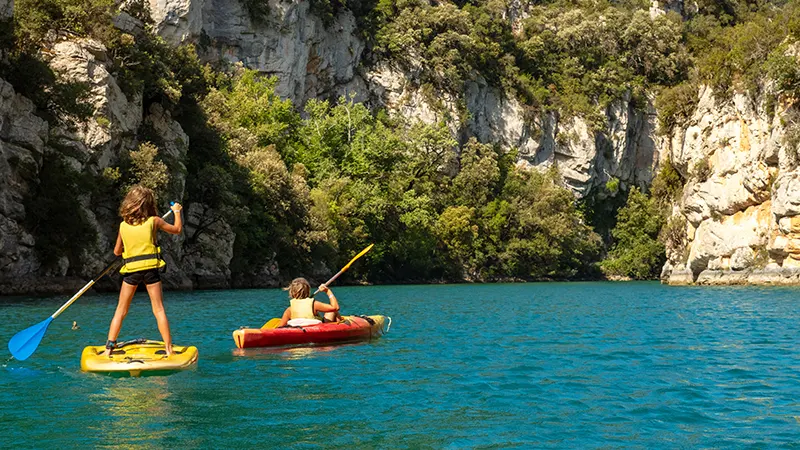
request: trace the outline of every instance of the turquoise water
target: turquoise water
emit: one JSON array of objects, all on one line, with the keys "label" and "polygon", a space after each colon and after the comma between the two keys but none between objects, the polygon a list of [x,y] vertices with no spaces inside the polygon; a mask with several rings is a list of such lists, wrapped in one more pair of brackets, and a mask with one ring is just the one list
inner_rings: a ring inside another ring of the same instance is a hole
[{"label": "turquoise water", "polygon": [[[776,288],[671,288],[652,283],[555,283],[537,284],[352,287],[335,289],[346,313],[385,314],[394,318],[390,333],[379,341],[328,348],[236,351],[230,333],[241,325],[259,326],[286,306],[285,293],[278,290],[221,291],[166,293],[166,304],[176,343],[197,345],[201,353],[198,368],[164,377],[118,379],[79,372],[79,356],[84,345],[102,345],[115,305],[115,296],[86,296],[54,321],[37,352],[27,362],[8,361],[0,369],[0,446],[8,448],[59,447],[182,448],[278,447],[451,448],[499,447],[574,448],[760,448],[793,446],[800,441],[800,360],[797,347],[800,290]],[[66,297],[21,302],[18,298],[0,300],[0,337],[5,342],[18,331],[51,315]],[[159,337],[146,295],[138,294],[123,328],[122,338]],[[70,329],[73,319],[82,327],[77,332]]]}]

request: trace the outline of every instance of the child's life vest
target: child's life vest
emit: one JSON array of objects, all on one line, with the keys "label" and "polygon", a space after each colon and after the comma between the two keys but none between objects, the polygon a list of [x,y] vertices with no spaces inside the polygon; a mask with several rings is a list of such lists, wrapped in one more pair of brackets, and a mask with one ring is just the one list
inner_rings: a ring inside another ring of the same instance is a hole
[{"label": "child's life vest", "polygon": [[124,248],[122,256],[124,264],[120,269],[120,273],[124,274],[165,267],[166,263],[161,257],[160,252],[160,248],[156,244],[156,231],[154,223],[155,217],[151,217],[142,223],[137,225],[131,225],[123,221],[120,225],[119,232],[123,242]]},{"label": "child's life vest", "polygon": [[318,319],[314,312],[314,298],[305,298],[303,299],[290,299],[290,309],[291,319]]}]

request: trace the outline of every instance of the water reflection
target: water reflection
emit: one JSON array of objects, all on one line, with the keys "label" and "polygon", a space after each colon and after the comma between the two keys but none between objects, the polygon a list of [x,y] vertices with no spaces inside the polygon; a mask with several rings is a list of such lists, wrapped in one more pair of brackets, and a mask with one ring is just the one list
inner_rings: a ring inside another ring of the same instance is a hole
[{"label": "water reflection", "polygon": [[362,342],[342,343],[335,345],[315,346],[293,347],[265,348],[252,348],[242,349],[238,348],[231,351],[234,356],[258,359],[262,359],[266,357],[273,357],[277,355],[286,360],[299,360],[312,358],[322,353],[330,352],[340,348],[352,346],[364,345],[369,342]]},{"label": "water reflection", "polygon": [[90,395],[90,401],[104,411],[108,421],[108,426],[101,426],[100,434],[108,433],[108,443],[119,449],[138,449],[159,447],[158,442],[174,433],[167,424],[172,414],[170,402],[166,401],[170,398],[166,377],[137,379],[134,386],[130,384],[131,380],[119,380],[119,383],[108,387],[101,393]]}]

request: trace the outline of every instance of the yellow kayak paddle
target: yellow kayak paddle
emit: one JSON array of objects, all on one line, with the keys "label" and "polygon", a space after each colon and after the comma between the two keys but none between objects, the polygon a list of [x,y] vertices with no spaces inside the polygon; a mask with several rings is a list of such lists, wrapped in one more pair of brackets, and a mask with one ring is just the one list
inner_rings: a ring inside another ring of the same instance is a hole
[{"label": "yellow kayak paddle", "polygon": [[[326,286],[328,286],[347,270],[348,270],[351,265],[362,256],[368,252],[373,248],[374,244],[371,244],[359,253],[353,258],[344,267],[325,283]],[[316,295],[320,292],[318,288],[311,297]]]}]

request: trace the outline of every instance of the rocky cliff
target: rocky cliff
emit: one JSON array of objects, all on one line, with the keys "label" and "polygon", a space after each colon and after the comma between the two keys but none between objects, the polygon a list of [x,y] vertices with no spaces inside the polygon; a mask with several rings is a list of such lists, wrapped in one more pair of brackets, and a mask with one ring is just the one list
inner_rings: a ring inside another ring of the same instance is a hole
[{"label": "rocky cliff", "polygon": [[[239,0],[188,0],[172,1],[152,0],[150,6],[160,35],[175,45],[186,42],[196,43],[207,60],[224,59],[278,77],[277,92],[300,106],[309,98],[335,98],[341,95],[350,96],[396,115],[431,123],[447,120],[454,136],[462,142],[473,136],[484,142],[499,143],[502,147],[518,149],[522,166],[558,166],[568,185],[580,197],[601,191],[610,179],[619,179],[623,189],[630,185],[646,186],[651,182],[659,157],[653,138],[655,127],[655,112],[650,104],[643,110],[633,107],[630,97],[616,102],[604,111],[606,123],[598,130],[579,117],[562,117],[553,112],[530,120],[519,102],[477,75],[468,83],[464,96],[467,111],[459,112],[459,100],[443,93],[425,94],[418,87],[417,75],[388,63],[367,66],[363,61],[365,45],[359,37],[355,17],[347,10],[336,15],[328,25],[310,11],[310,2],[270,0],[268,18],[255,22]],[[526,15],[525,7],[517,2],[509,2],[506,17],[516,27]],[[677,8],[671,4],[663,7]]]},{"label": "rocky cliff", "polygon": [[605,120],[600,128],[581,117],[566,117],[552,111],[530,118],[520,103],[478,76],[468,83],[464,95],[465,112],[459,113],[457,100],[442,94],[433,100],[417,88],[412,74],[382,65],[365,74],[369,90],[368,95],[374,103],[398,115],[415,118],[428,123],[447,121],[454,136],[463,142],[473,136],[482,142],[495,143],[507,149],[516,149],[518,153],[518,165],[545,169],[555,165],[564,178],[566,184],[580,199],[591,194],[614,195],[604,188],[611,179],[619,180],[623,189],[633,186],[645,187],[651,183],[660,158],[655,136],[656,113],[649,101],[644,110],[635,107],[629,96],[615,102],[601,112]]},{"label": "rocky cliff", "polygon": [[[171,44],[195,43],[204,60],[233,62],[278,77],[277,92],[301,107],[308,99],[349,96],[397,116],[431,123],[446,122],[454,138],[463,143],[472,137],[517,151],[519,166],[542,169],[555,166],[577,198],[612,196],[632,186],[649,186],[660,163],[669,160],[687,181],[669,224],[674,233],[662,279],[670,283],[795,283],[800,281],[800,202],[795,193],[799,177],[797,152],[791,144],[793,107],[738,95],[729,102],[716,102],[710,89],[701,89],[698,107],[688,122],[665,138],[656,133],[657,121],[652,99],[619,98],[600,111],[600,121],[565,115],[553,111],[530,113],[518,100],[474,73],[460,98],[420,89],[419,71],[368,58],[354,15],[345,9],[326,21],[314,15],[309,2],[270,0],[268,13],[256,19],[241,0],[150,0],[156,31]],[[70,290],[82,284],[109,260],[117,220],[114,201],[100,204],[88,194],[78,194],[82,214],[96,239],[77,258],[60,257],[55,264],[44,264],[36,249],[36,236],[28,221],[31,195],[47,158],[55,156],[76,172],[98,176],[115,167],[142,142],[143,128],[175,165],[169,191],[177,198],[184,197],[188,138],[181,126],[159,104],[144,106],[140,95],[126,95],[110,72],[107,49],[91,39],[62,39],[49,49],[49,65],[68,79],[89,84],[91,92],[92,119],[50,125],[36,115],[31,101],[16,93],[11,85],[0,80],[0,282],[0,293]],[[210,214],[202,203],[193,203],[185,210],[186,234],[163,240],[170,269],[163,279],[172,288],[220,288],[233,286],[231,267],[235,236],[225,219],[202,223]],[[686,13],[683,1],[653,2],[650,14]],[[516,31],[527,12],[521,2],[510,1],[506,16]],[[274,285],[280,279],[280,268],[266,262],[258,285]],[[124,14],[115,22],[121,28],[136,33],[143,24]],[[0,3],[0,16],[11,11],[11,2]]]},{"label": "rocky cliff", "polygon": [[728,102],[715,101],[712,90],[705,87],[701,89],[697,108],[686,126],[674,132],[664,144],[664,152],[688,181],[671,219],[680,237],[668,250],[668,260],[661,277],[670,284],[797,284],[800,280],[800,232],[797,141],[793,138],[796,108],[790,101],[773,102],[777,96],[767,88],[765,94],[756,100],[747,95],[737,94]]},{"label": "rocky cliff", "polygon": [[[102,269],[111,257],[110,251],[116,238],[116,199],[104,202],[88,193],[63,193],[77,195],[79,210],[70,212],[85,218],[83,234],[97,237],[81,249],[81,254],[72,258],[63,255],[53,264],[43,264],[41,253],[36,251],[36,238],[30,222],[30,212],[25,210],[43,200],[33,196],[46,160],[63,161],[63,170],[90,176],[100,176],[106,169],[118,167],[124,154],[137,148],[141,141],[138,134],[144,124],[151,133],[150,138],[158,140],[165,155],[178,163],[172,175],[171,186],[177,199],[182,197],[185,183],[185,167],[181,169],[188,145],[188,138],[176,121],[156,103],[144,111],[141,96],[127,97],[109,71],[106,49],[95,40],[61,40],[52,46],[49,65],[67,80],[89,85],[92,117],[85,121],[68,119],[55,126],[38,117],[31,101],[15,92],[10,83],[0,80],[0,215],[0,293],[57,292],[75,289]],[[229,265],[232,252],[232,233],[223,226],[222,230],[212,229],[196,242],[182,243],[183,237],[167,237],[161,241],[170,269],[163,279],[169,288],[228,287],[230,279]],[[185,211],[187,235],[196,226],[195,209]],[[215,241],[213,246],[208,246],[207,239]],[[114,284],[105,280],[107,288]]]},{"label": "rocky cliff", "polygon": [[[476,75],[461,99],[425,96],[412,74],[386,63],[368,66],[364,62],[365,45],[359,37],[354,16],[346,9],[326,22],[313,14],[307,1],[269,1],[269,14],[256,21],[239,0],[152,0],[150,5],[157,32],[171,44],[195,43],[201,56],[208,61],[227,60],[278,77],[277,92],[301,107],[309,98],[331,98],[347,95],[393,114],[430,123],[446,120],[454,136],[463,143],[470,137],[518,150],[519,164],[531,167],[557,166],[579,198],[595,192],[606,196],[604,185],[613,178],[625,185],[649,185],[659,158],[653,135],[656,117],[651,107],[635,108],[629,98],[620,100],[603,111],[606,121],[600,128],[578,117],[564,117],[552,112],[530,119],[519,102]],[[101,204],[89,194],[78,194],[81,211],[95,240],[76,257],[60,257],[56,264],[43,264],[25,211],[47,156],[56,157],[77,173],[101,176],[107,169],[115,167],[142,142],[141,130],[147,129],[171,161],[177,161],[170,187],[172,196],[184,197],[187,135],[160,105],[144,106],[140,96],[126,96],[110,72],[107,49],[92,39],[61,39],[48,50],[50,67],[68,80],[89,84],[93,117],[84,121],[71,120],[52,126],[37,116],[30,101],[15,93],[11,85],[1,82],[0,166],[3,186],[0,203],[0,293],[45,292],[71,290],[98,271],[110,257],[117,221],[114,201]],[[191,204],[186,211],[186,237],[169,237],[163,241],[170,269],[164,277],[166,285],[174,288],[231,287],[230,263],[233,256],[234,236],[224,219],[196,233],[207,213],[203,204]],[[140,31],[142,24],[124,13],[114,23],[132,34]],[[276,284],[280,270],[267,263],[260,285]],[[526,12],[510,3],[508,19],[517,22]]]},{"label": "rocky cliff", "polygon": [[190,42],[197,44],[201,55],[209,61],[223,60],[233,63],[243,63],[246,67],[278,77],[277,92],[284,97],[289,97],[295,104],[303,105],[308,98],[335,97],[348,93],[348,85],[353,82],[360,64],[364,47],[363,41],[359,39],[354,16],[349,11],[339,14],[326,24],[309,10],[311,2],[271,0],[267,4],[268,13],[256,17],[246,9],[240,0],[151,0],[150,5],[157,32],[166,40],[174,45]]}]

